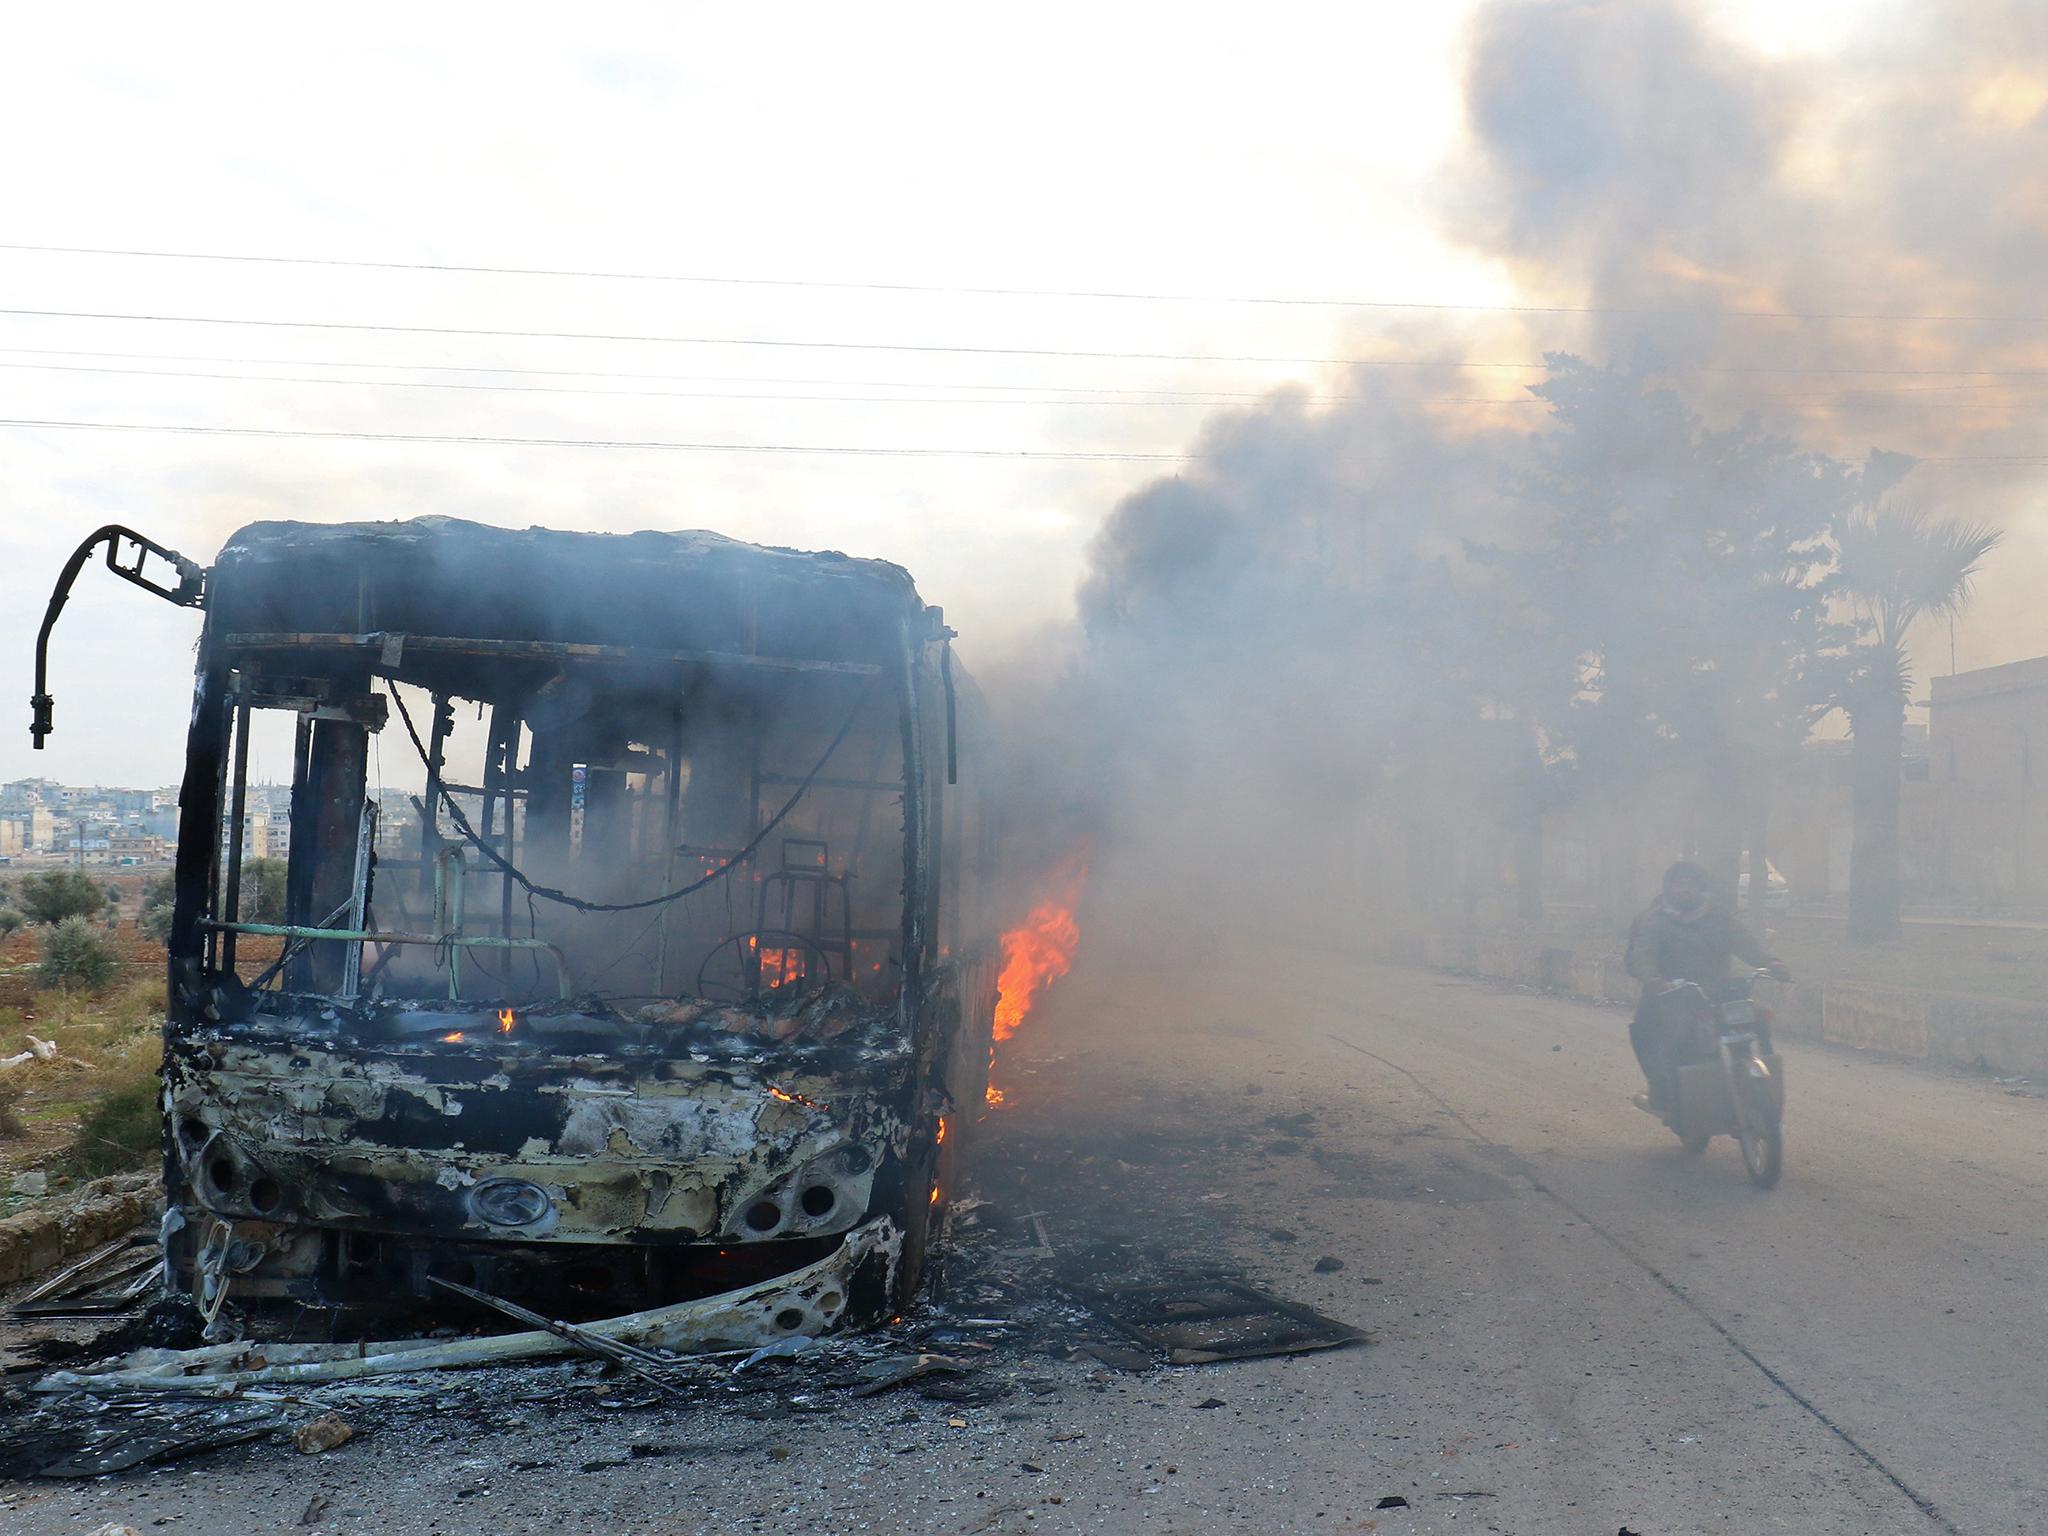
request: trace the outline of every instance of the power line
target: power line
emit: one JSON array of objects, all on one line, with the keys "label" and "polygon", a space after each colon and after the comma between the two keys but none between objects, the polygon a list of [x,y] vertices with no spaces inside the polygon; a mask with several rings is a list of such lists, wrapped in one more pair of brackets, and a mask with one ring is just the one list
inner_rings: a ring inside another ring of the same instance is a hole
[{"label": "power line", "polygon": [[[461,365],[350,360],[146,353],[68,348],[0,347],[0,355],[105,358],[114,360],[189,362],[244,366],[284,366],[341,369],[452,373],[491,373],[525,377],[589,378],[652,381],[892,389],[941,389],[1013,393],[1032,390],[1051,395],[1126,396],[1133,398],[1217,402],[1266,400],[1273,391],[1127,389],[1098,385],[1079,386],[947,380],[890,380],[744,375],[709,375],[598,369],[551,369],[492,364]],[[1730,398],[1801,401],[1992,390],[2003,386],[1993,382],[1898,386],[1893,388],[1847,387],[1832,395],[1795,395],[1782,392],[1752,392]],[[1452,397],[1376,394],[1349,395],[1317,394],[1305,397],[1314,402],[1397,400],[1449,401]]]},{"label": "power line", "polygon": [[[1207,353],[1202,354],[804,339],[784,339],[382,324],[378,323],[2,308],[0,316],[401,334],[847,351],[875,351],[917,354],[1068,358],[1101,361],[1146,361],[1348,367],[1391,367],[1544,371],[1549,365],[1541,359],[1516,361],[1412,358],[1353,358]],[[1834,365],[1699,365],[1669,372],[1747,376],[1880,376],[1990,378],[2048,377],[2048,369],[1877,367]]]},{"label": "power line", "polygon": [[771,444],[646,440],[525,437],[268,428],[184,424],[0,418],[0,427],[272,438],[665,451],[935,458],[947,457],[1118,462],[1185,462],[1189,455],[1137,452]]},{"label": "power line", "polygon": [[1441,367],[1540,370],[1544,362],[1440,362],[1405,358],[1357,359],[1239,354],[1194,354],[1155,352],[786,339],[380,324],[376,323],[9,308],[0,308],[0,316],[405,334],[469,336],[502,339],[533,339],[908,353],[1210,363],[1237,363],[1284,365]]},{"label": "power line", "polygon": [[1899,323],[2048,324],[2048,316],[1739,309],[1695,306],[1549,305],[1184,293],[1138,290],[979,286],[850,280],[803,279],[476,264],[442,263],[9,243],[0,243],[4,251],[203,262],[425,272],[456,275],[541,277],[699,285],[992,297],[1077,299],[1139,302],[1546,315],[1659,315],[1762,320]]},{"label": "power line", "polygon": [[[54,419],[0,418],[0,427],[298,439],[633,450],[935,458],[955,457],[996,459],[1184,463],[1198,457],[1191,454],[1108,451],[1075,451],[741,443],[374,432],[156,423],[101,422]],[[1914,457],[1921,465],[2048,468],[2048,452],[2036,454],[1959,455]]]},{"label": "power line", "polygon": [[20,356],[96,357],[123,360],[197,362],[255,366],[287,366],[429,372],[492,373],[526,376],[625,379],[630,380],[903,389],[914,388],[1013,392],[1034,389],[1049,393],[1146,396],[1208,400],[1263,399],[1267,393],[1208,390],[1120,389],[1108,386],[1064,386],[1048,384],[1001,384],[980,382],[777,377],[752,375],[708,375],[592,369],[544,369],[492,364],[465,365],[347,360],[147,353],[65,348],[0,347],[0,354]]},{"label": "power line", "polygon": [[[1045,393],[1145,397],[1215,401],[1264,399],[1271,391],[1120,389],[1112,386],[969,382],[946,380],[888,380],[742,375],[709,375],[593,369],[545,369],[492,364],[465,365],[347,360],[147,353],[64,348],[0,347],[0,355],[90,357],[137,361],[173,361],[255,366],[286,366],[420,372],[493,373],[520,376],[893,389],[949,389],[1014,393],[1034,389]],[[1379,396],[1314,396],[1317,400],[1384,398]],[[1982,388],[1990,386],[1938,386],[1942,388]]]},{"label": "power line", "polygon": [[[1201,394],[1196,392],[1156,397],[1126,391],[1127,398],[1094,398],[1072,395],[1042,396],[883,396],[600,389],[559,386],[471,383],[436,380],[364,379],[140,369],[0,361],[0,368],[153,378],[470,391],[771,402],[942,405],[1167,406],[1198,407],[1265,400],[1266,394],[1249,392]],[[1312,395],[1301,397],[1315,403],[1397,400],[1405,402],[1505,406],[1536,406],[1548,403],[1534,396],[1518,398],[1441,396]]]},{"label": "power line", "polygon": [[[652,399],[680,399],[769,403],[844,403],[864,405],[1002,405],[1157,408],[1161,406],[1203,408],[1269,401],[1273,391],[1107,391],[1111,398],[1100,398],[1101,392],[928,396],[617,389],[426,380],[345,378],[164,369],[145,369],[0,360],[0,368],[103,376],[216,381]],[[1303,394],[1295,397],[1309,404],[1451,405],[1485,407],[1545,407],[1551,402],[1530,393],[1517,397],[1404,394]],[[1826,395],[1754,392],[1732,398],[1800,404],[1827,404],[1991,388],[1987,385],[1952,385],[1895,389],[1843,389]],[[603,372],[584,376],[573,370],[473,369],[455,371],[612,378]],[[306,360],[300,366],[397,369],[433,367],[437,365],[342,363]],[[1057,386],[974,385],[930,386],[995,391]],[[835,382],[736,378],[729,381],[769,384]],[[900,387],[885,381],[850,381],[846,387]],[[151,358],[152,354],[64,354]],[[33,350],[0,348],[0,353]]]}]

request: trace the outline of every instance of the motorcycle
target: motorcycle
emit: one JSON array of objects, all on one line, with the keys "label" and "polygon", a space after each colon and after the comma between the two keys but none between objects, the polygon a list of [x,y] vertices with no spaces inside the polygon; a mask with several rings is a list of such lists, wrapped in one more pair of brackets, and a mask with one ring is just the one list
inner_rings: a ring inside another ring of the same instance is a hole
[{"label": "motorcycle", "polygon": [[1729,1135],[1739,1141],[1748,1178],[1761,1189],[1776,1186],[1782,1172],[1784,1087],[1782,1063],[1771,1044],[1772,1013],[1752,996],[1755,981],[1780,978],[1769,969],[1758,969],[1748,977],[1711,988],[1680,980],[1660,994],[1667,1020],[1675,1018],[1678,1093],[1675,1107],[1660,1109],[1641,1093],[1632,1101],[1674,1130],[1688,1154],[1701,1154],[1715,1135]]}]

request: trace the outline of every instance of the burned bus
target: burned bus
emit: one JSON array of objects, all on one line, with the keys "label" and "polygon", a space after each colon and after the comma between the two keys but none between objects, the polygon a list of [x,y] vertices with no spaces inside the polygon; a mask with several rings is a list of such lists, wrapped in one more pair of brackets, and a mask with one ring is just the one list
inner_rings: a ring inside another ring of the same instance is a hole
[{"label": "burned bus", "polygon": [[[563,1316],[591,1317],[752,1286],[755,1336],[812,1334],[889,1311],[915,1287],[987,1069],[996,972],[987,888],[993,828],[977,797],[982,716],[942,619],[895,564],[746,544],[707,532],[569,533],[427,517],[383,524],[256,523],[236,533],[206,570],[119,528],[87,540],[64,573],[42,637],[95,546],[116,573],[204,612],[180,809],[163,1080],[169,1274],[208,1320],[225,1306],[349,1308],[444,1295],[447,1280]],[[255,769],[289,760],[282,911],[253,908]],[[49,733],[51,706],[39,653],[36,738]],[[150,579],[152,559],[175,561],[176,584]]]}]

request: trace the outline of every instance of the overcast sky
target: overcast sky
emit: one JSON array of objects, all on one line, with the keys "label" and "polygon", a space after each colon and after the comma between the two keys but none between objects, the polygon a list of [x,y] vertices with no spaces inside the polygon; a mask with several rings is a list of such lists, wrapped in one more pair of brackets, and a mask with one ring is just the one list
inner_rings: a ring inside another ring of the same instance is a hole
[{"label": "overcast sky", "polygon": [[[0,314],[0,417],[20,421],[945,452],[905,456],[340,440],[0,426],[0,778],[38,772],[69,782],[170,783],[179,773],[196,617],[89,573],[59,631],[52,669],[60,729],[44,755],[27,750],[33,630],[62,555],[98,523],[121,520],[204,561],[244,521],[451,515],[602,530],[688,527],[899,560],[960,627],[968,656],[1014,650],[1069,613],[1085,541],[1117,497],[1170,465],[1155,459],[1007,455],[1178,455],[1214,399],[1327,376],[1316,364],[1017,355],[1029,351],[1317,359],[1399,348],[1402,312],[1317,306],[971,294],[973,287],[1507,304],[1521,298],[1511,268],[1445,235],[1443,170],[1460,144],[1463,5],[1103,5],[1082,6],[42,7],[15,12],[0,65],[0,243],[664,275],[791,284],[475,274],[0,250],[0,308],[67,314]],[[1849,50],[1892,6],[1745,3],[1710,8],[1729,34],[1778,58]],[[434,334],[347,326],[579,333],[665,341]],[[327,329],[86,316],[328,322]]]}]

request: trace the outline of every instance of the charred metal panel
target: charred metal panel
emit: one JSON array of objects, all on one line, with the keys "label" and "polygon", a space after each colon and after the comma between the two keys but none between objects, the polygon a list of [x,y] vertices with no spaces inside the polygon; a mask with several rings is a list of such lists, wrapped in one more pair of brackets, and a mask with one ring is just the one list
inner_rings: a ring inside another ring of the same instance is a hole
[{"label": "charred metal panel", "polygon": [[403,1028],[427,1030],[427,1044],[365,1044],[316,1025],[289,1039],[224,1029],[174,1038],[167,1073],[172,1149],[196,1227],[216,1221],[263,1234],[266,1256],[247,1270],[240,1292],[295,1294],[311,1275],[309,1251],[293,1232],[371,1233],[434,1241],[499,1240],[530,1244],[761,1244],[837,1236],[871,1218],[881,1193],[900,1197],[920,1150],[908,1048],[886,1038],[803,1049],[716,1038],[726,1017],[698,1017],[695,1050],[665,1054],[557,1054],[510,1042],[497,1049],[441,1040],[455,1026],[484,1022],[464,1011],[406,1011]]}]

